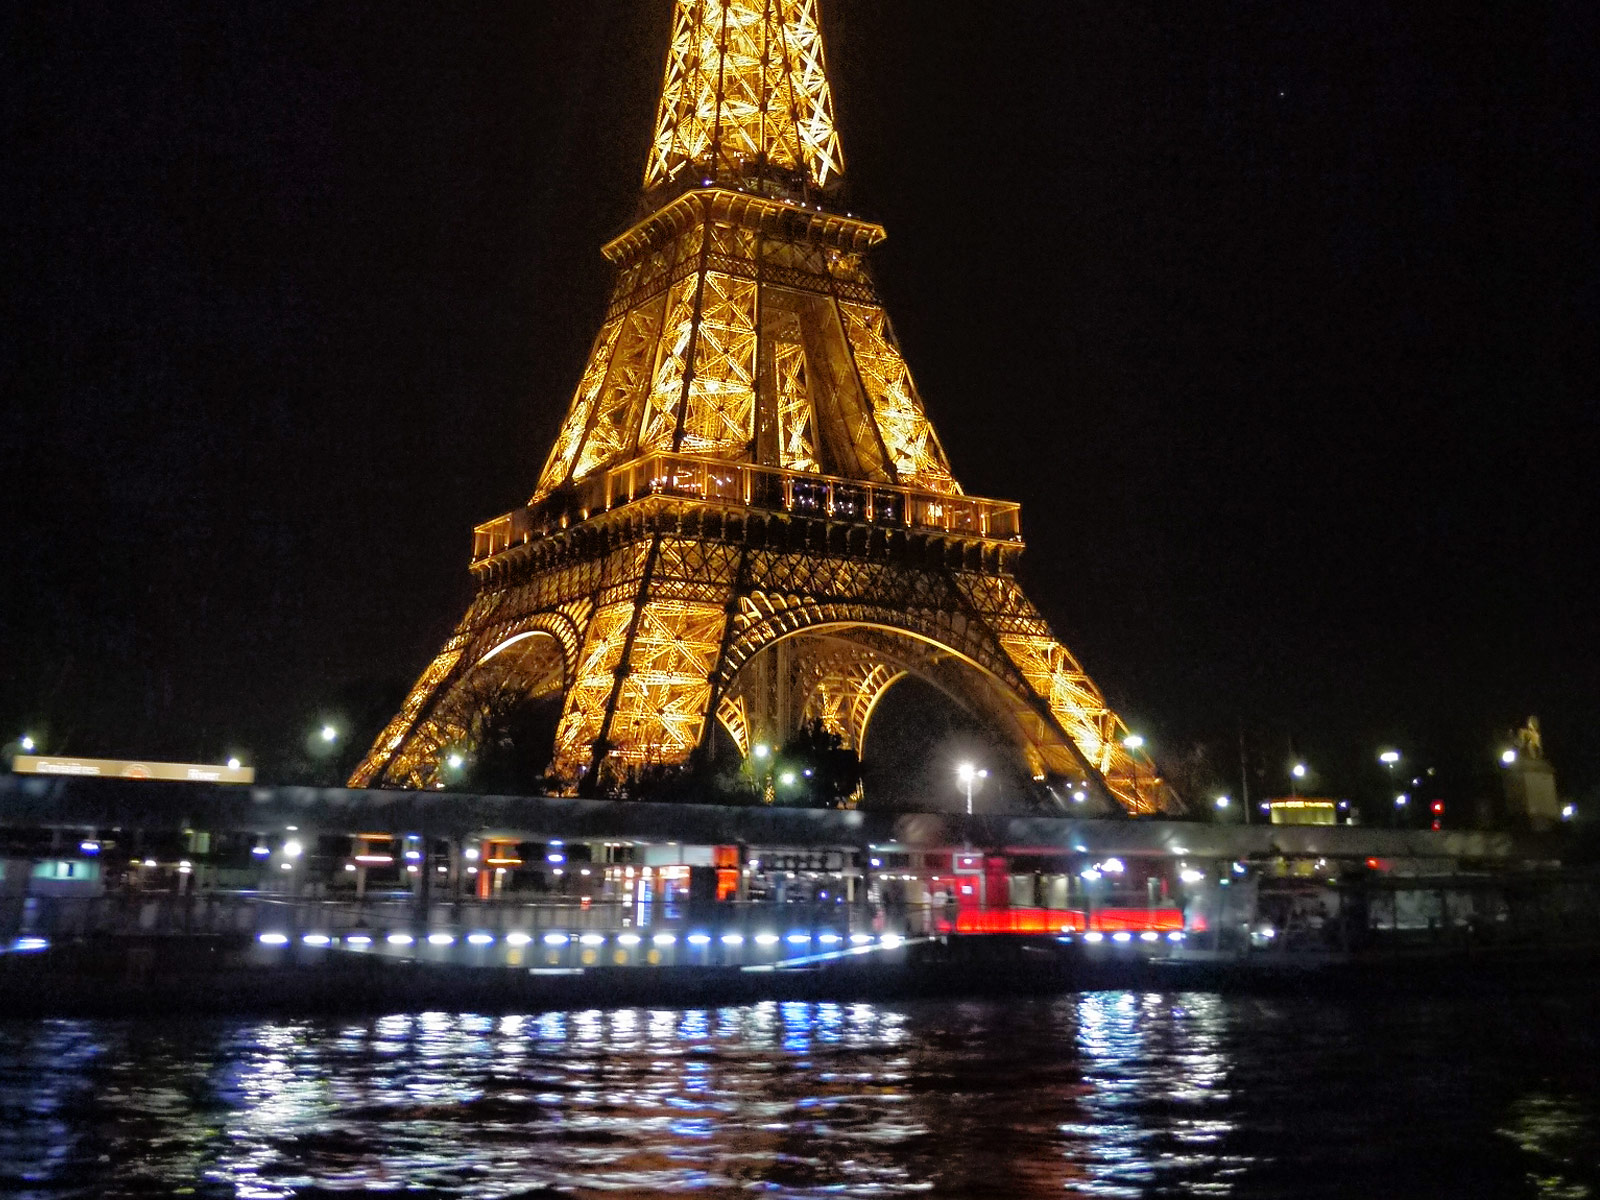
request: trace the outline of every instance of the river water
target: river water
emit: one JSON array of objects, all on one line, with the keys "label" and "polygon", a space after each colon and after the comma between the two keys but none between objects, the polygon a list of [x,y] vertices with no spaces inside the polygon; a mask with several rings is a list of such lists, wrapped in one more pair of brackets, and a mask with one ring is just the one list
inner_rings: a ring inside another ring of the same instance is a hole
[{"label": "river water", "polygon": [[709,1010],[630,1009],[514,1017],[429,1013],[374,1019],[0,1022],[0,1195],[24,1197],[324,1197],[365,1192],[458,1197],[1138,1197],[1600,1197],[1600,1039],[1594,1002],[1583,998],[1348,1001],[1104,992],[1032,1000],[882,1004],[777,1003]]}]

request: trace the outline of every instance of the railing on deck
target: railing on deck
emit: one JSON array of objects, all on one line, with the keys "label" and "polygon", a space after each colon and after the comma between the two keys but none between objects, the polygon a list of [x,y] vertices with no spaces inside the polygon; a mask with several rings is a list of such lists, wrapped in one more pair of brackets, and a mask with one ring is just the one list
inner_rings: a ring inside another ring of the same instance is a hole
[{"label": "railing on deck", "polygon": [[473,559],[480,561],[593,516],[651,496],[675,496],[880,527],[935,531],[996,540],[1020,541],[1020,505],[1014,502],[945,494],[745,463],[726,462],[690,456],[653,455],[588,478],[536,505],[515,511],[475,528]]},{"label": "railing on deck", "polygon": [[1043,935],[1089,930],[1181,930],[1183,914],[1171,906],[1073,909],[959,907],[953,903],[913,905],[817,902],[722,902],[705,904],[541,899],[455,900],[421,904],[411,897],[324,900],[260,893],[209,892],[188,895],[127,893],[92,897],[35,897],[1,915],[0,936],[37,935],[55,939],[87,937],[250,937],[269,932],[324,935],[336,939],[358,931],[382,938],[395,931],[423,939],[431,932],[448,932],[457,936],[525,934],[536,940],[546,934],[690,933],[700,929],[715,934],[841,936],[865,933],[916,936],[1005,933]]}]

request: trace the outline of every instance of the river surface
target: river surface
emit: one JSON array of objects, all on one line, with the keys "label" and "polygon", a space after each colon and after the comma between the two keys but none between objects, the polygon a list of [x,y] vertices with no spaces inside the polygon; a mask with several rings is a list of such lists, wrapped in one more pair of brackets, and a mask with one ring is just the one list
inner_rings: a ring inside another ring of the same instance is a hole
[{"label": "river surface", "polygon": [[1375,1003],[1106,992],[1034,1000],[892,1004],[777,1003],[709,1010],[626,1009],[515,1017],[430,1013],[371,1019],[0,1022],[0,1195],[23,1197],[323,1197],[359,1193],[463,1197],[1204,1197],[1600,1197],[1600,1033],[1590,999],[1409,999]]}]

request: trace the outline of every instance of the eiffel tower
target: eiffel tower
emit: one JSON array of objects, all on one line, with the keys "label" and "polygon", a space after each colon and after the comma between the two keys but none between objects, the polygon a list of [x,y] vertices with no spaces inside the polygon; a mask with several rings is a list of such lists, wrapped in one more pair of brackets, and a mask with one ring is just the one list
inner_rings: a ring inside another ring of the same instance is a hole
[{"label": "eiffel tower", "polygon": [[1013,576],[1023,549],[1017,503],[967,496],[954,477],[873,283],[867,259],[886,231],[835,204],[844,168],[815,0],[676,0],[669,53],[638,222],[603,248],[617,273],[611,301],[569,409],[528,504],[476,529],[471,567],[479,588],[470,609],[355,773],[351,786],[442,787],[449,756],[472,745],[484,709],[507,697],[563,697],[551,773],[564,790],[589,794],[633,767],[687,762],[708,752],[715,720],[744,755],[817,718],[859,751],[878,701],[906,675],[929,682],[1015,746],[1037,781],[1089,796],[1088,812],[1175,810],[1176,800],[1083,669],[1055,637]]}]

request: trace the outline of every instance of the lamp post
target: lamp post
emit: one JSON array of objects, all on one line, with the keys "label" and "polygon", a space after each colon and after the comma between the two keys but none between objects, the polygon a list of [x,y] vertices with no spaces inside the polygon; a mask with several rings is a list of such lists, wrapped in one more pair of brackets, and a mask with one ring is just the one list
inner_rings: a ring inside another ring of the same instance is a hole
[{"label": "lamp post", "polygon": [[1139,770],[1138,751],[1146,744],[1143,736],[1137,733],[1130,733],[1123,739],[1123,745],[1129,752],[1132,775],[1132,782],[1135,804],[1139,805],[1142,800],[1139,788]]},{"label": "lamp post", "polygon": [[766,742],[757,742],[751,748],[748,763],[751,775],[752,784],[764,804],[774,804],[776,797],[774,779],[775,762],[772,746]]},{"label": "lamp post", "polygon": [[[1387,770],[1390,783],[1389,792],[1394,793],[1394,778],[1397,766],[1402,760],[1402,754],[1397,749],[1389,748],[1379,753],[1378,760]],[[1401,806],[1397,800],[1394,814],[1396,824],[1399,824],[1400,811]]]},{"label": "lamp post", "polygon": [[975,783],[979,780],[987,778],[988,773],[986,769],[975,768],[973,764],[964,762],[959,765],[957,771],[958,777],[964,786],[966,802],[966,814],[969,818],[973,816],[973,794]]}]

